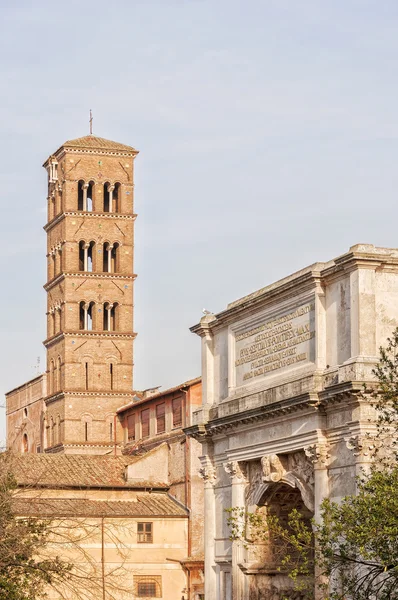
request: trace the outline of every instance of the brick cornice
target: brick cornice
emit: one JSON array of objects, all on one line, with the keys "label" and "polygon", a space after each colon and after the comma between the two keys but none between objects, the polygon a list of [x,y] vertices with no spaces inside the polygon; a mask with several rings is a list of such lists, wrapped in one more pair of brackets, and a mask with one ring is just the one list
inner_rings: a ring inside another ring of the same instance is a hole
[{"label": "brick cornice", "polygon": [[137,336],[137,332],[101,331],[70,330],[59,332],[43,341],[44,346],[48,348],[55,344],[60,342],[63,339],[72,337],[79,338],[107,339],[133,339]]},{"label": "brick cornice", "polygon": [[137,277],[137,275],[133,273],[128,274],[114,273],[98,272],[72,271],[67,272],[63,272],[59,274],[44,285],[43,288],[48,291],[69,277],[78,278],[92,279],[125,280],[135,280]]},{"label": "brick cornice", "polygon": [[97,218],[99,217],[107,219],[116,220],[133,220],[133,221],[137,218],[137,214],[133,213],[134,214],[111,213],[88,211],[67,211],[61,213],[57,215],[43,227],[44,231],[48,232],[49,231],[66,217],[72,217]]}]

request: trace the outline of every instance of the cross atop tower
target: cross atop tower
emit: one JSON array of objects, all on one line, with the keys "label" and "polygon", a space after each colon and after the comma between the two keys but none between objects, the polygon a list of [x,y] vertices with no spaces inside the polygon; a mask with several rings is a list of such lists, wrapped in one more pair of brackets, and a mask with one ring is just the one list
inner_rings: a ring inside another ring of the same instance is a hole
[{"label": "cross atop tower", "polygon": [[90,108],[89,128],[90,126],[90,134],[91,136],[93,132],[92,129],[92,125],[93,119],[92,115],[92,111]]}]

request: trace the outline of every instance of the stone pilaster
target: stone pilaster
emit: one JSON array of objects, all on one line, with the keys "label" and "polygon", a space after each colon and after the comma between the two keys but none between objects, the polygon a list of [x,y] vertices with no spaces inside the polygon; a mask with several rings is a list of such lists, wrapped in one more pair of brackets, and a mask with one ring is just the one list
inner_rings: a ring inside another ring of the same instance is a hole
[{"label": "stone pilaster", "polygon": [[[305,448],[305,454],[313,464],[314,472],[314,519],[316,523],[319,523],[321,519],[321,513],[320,509],[322,501],[329,496],[328,465],[330,456],[328,450],[328,445],[325,443],[317,443]],[[315,567],[315,600],[320,600],[323,598],[323,594],[318,585],[324,584],[325,580],[319,572],[317,567]]]},{"label": "stone pilaster", "polygon": [[[245,490],[248,483],[245,474],[245,470],[243,464],[236,461],[225,463],[224,468],[231,478],[231,500],[232,508],[237,509],[237,513],[236,517],[238,521],[237,525],[241,531],[244,531],[245,523]],[[245,576],[240,567],[244,560],[244,548],[242,540],[238,539],[233,541],[232,546],[232,600],[242,600],[246,597],[245,590]]]},{"label": "stone pilaster", "polygon": [[217,596],[217,583],[215,557],[216,510],[215,503],[215,492],[214,487],[217,479],[216,475],[216,471],[212,462],[209,456],[202,457],[202,467],[199,471],[199,474],[202,478],[204,482],[204,537],[205,559],[204,563],[205,571],[205,596],[206,600],[216,600]]}]

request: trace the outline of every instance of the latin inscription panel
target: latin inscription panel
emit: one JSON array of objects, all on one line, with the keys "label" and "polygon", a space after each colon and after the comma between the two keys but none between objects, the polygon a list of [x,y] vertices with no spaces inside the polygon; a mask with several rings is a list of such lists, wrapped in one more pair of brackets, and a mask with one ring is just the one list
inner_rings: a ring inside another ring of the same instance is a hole
[{"label": "latin inscription panel", "polygon": [[313,360],[314,344],[310,342],[315,338],[314,319],[314,302],[309,302],[293,309],[252,326],[246,330],[237,332],[235,336],[235,364],[236,386],[240,386],[265,376],[285,371],[290,368],[304,364]]}]

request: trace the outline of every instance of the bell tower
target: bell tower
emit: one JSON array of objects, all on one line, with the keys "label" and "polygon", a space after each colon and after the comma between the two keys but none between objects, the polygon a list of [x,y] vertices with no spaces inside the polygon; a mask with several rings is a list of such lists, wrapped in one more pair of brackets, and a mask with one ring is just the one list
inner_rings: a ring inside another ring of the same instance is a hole
[{"label": "bell tower", "polygon": [[44,447],[46,452],[84,453],[97,454],[107,453],[120,439],[120,427],[115,418],[115,410],[130,400],[133,387],[133,286],[135,277],[133,268],[134,244],[134,160],[139,151],[126,145],[90,135],[65,142],[44,164],[48,174],[48,220],[44,228],[47,234],[47,282],[44,287],[47,293],[47,337],[44,343],[47,350],[47,386]]}]

